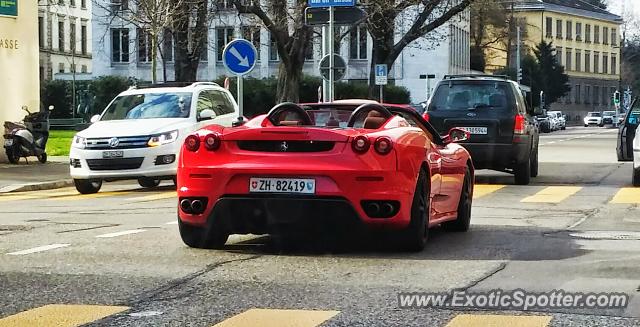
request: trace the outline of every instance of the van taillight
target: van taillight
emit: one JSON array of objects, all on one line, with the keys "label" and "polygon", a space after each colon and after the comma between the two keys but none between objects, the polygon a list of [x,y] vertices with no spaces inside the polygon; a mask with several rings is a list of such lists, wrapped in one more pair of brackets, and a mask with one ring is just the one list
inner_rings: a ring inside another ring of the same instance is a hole
[{"label": "van taillight", "polygon": [[519,114],[515,116],[515,123],[514,130],[514,134],[525,134],[525,118],[523,115]]},{"label": "van taillight", "polygon": [[428,113],[426,112],[421,116],[428,122],[430,121],[430,117]]}]

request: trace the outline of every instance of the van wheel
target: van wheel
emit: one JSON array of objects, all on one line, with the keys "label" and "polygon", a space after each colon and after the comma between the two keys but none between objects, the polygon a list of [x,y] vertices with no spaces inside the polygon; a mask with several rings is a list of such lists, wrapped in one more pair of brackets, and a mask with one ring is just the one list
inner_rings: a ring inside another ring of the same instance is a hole
[{"label": "van wheel", "polygon": [[530,176],[532,177],[536,177],[538,176],[539,164],[538,153],[538,149],[536,148],[532,154],[531,157],[530,162],[531,160],[531,171]]},{"label": "van wheel", "polygon": [[527,185],[530,183],[531,175],[531,160],[527,160],[524,162],[516,165],[514,169],[515,184],[520,185]]},{"label": "van wheel", "polygon": [[446,231],[459,232],[464,232],[468,231],[470,224],[472,204],[473,182],[471,179],[471,173],[469,167],[467,167],[464,178],[464,181],[457,209],[457,216],[456,220],[452,221],[445,222],[442,226]]},{"label": "van wheel", "polygon": [[138,182],[140,186],[147,188],[153,188],[157,187],[160,183],[160,180],[146,177],[141,177],[143,178],[138,178]]},{"label": "van wheel", "polygon": [[74,184],[78,192],[82,194],[90,194],[97,193],[100,189],[102,184],[102,180],[77,179],[74,179]]}]

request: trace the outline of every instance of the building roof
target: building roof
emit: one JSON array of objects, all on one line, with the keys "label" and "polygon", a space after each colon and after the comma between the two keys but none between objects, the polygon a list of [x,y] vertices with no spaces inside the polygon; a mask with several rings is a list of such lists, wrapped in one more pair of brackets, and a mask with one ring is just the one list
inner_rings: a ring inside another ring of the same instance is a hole
[{"label": "building roof", "polygon": [[622,19],[621,17],[596,6],[581,0],[512,0],[514,4],[515,9],[524,11],[533,10],[539,10],[552,11],[591,18],[611,21],[621,23]]},{"label": "building roof", "polygon": [[543,0],[545,3],[563,6],[576,9],[580,9],[594,12],[604,14],[612,15],[611,13],[603,9],[591,4],[581,0]]}]

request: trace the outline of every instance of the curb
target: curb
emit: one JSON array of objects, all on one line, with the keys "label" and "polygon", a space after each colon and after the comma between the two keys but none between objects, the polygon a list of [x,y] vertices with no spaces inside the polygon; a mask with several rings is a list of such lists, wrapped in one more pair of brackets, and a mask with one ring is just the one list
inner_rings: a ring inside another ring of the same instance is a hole
[{"label": "curb", "polygon": [[5,193],[21,192],[46,190],[62,188],[67,187],[75,185],[72,180],[58,180],[56,181],[52,181],[32,183],[22,184],[16,184],[10,185],[0,188],[0,194]]}]

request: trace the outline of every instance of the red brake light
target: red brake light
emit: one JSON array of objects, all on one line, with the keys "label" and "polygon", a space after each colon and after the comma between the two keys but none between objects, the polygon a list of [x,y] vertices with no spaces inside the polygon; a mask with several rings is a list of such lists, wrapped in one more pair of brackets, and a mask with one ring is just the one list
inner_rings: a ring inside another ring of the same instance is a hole
[{"label": "red brake light", "polygon": [[392,151],[393,146],[393,144],[392,140],[387,137],[379,137],[375,140],[374,144],[374,148],[376,152],[382,155],[385,155]]},{"label": "red brake light", "polygon": [[354,138],[352,142],[352,148],[354,152],[361,154],[367,152],[370,147],[370,142],[368,138],[364,136],[361,135]]},{"label": "red brake light", "polygon": [[515,116],[515,123],[514,130],[514,134],[525,134],[525,118],[523,115],[519,114]]},{"label": "red brake light", "polygon": [[189,135],[185,140],[185,145],[186,149],[192,152],[196,152],[199,148],[200,144],[200,140],[198,136],[196,135]]},{"label": "red brake light", "polygon": [[430,118],[429,114],[426,112],[425,113],[424,112],[422,116],[428,123],[430,119]]},{"label": "red brake light", "polygon": [[211,133],[213,134],[208,134],[204,139],[204,145],[206,149],[210,151],[214,151],[218,149],[220,147],[221,143],[220,137],[216,134]]}]

